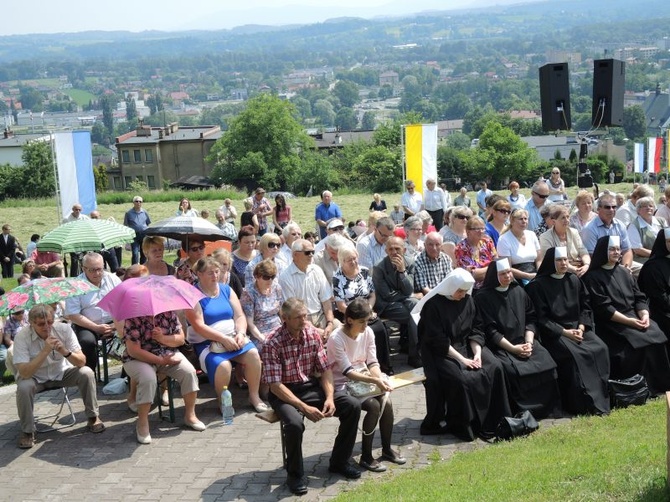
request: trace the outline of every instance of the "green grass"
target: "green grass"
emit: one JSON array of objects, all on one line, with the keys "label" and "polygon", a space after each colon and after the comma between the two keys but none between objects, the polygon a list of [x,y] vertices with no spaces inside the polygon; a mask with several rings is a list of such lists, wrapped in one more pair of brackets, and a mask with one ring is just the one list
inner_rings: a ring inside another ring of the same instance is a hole
[{"label": "green grass", "polygon": [[92,101],[96,101],[96,96],[93,94],[87,91],[79,89],[67,89],[62,92],[67,95],[80,106],[86,106]]},{"label": "green grass", "polygon": [[457,453],[447,461],[437,460],[427,468],[403,473],[383,483],[373,480],[336,498],[341,501],[390,500],[425,500],[522,501],[668,501],[670,494],[666,485],[666,410],[665,399],[659,399],[644,406],[615,411],[608,417],[581,417],[564,424],[541,430],[528,438],[484,447],[472,452]]}]

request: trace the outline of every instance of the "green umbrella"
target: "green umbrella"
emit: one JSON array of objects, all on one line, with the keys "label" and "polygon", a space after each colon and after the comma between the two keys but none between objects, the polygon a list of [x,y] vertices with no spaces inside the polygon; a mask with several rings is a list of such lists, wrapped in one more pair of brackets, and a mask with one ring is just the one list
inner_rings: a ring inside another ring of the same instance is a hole
[{"label": "green umbrella", "polygon": [[128,227],[107,220],[95,219],[88,219],[84,220],[77,220],[63,224],[44,235],[37,245],[38,251],[49,251],[61,253],[66,253],[92,251],[98,251],[111,248],[132,242],[135,237],[135,231]]}]

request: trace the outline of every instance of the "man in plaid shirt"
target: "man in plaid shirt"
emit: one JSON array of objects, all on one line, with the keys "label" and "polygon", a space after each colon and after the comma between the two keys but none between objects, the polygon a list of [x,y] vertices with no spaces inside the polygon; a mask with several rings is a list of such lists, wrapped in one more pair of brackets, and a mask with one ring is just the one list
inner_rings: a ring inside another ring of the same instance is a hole
[{"label": "man in plaid shirt", "polygon": [[295,495],[307,494],[307,486],[303,467],[302,444],[305,417],[314,422],[333,416],[340,418],[340,425],[331,454],[329,471],[340,474],[349,479],[358,479],[361,472],[349,463],[356,440],[358,422],[361,410],[360,401],[345,392],[334,392],[332,372],[319,333],[307,320],[307,310],[303,301],[290,297],[283,303],[281,311],[283,324],[269,336],[262,348],[263,372],[263,381],[270,386],[269,402],[281,420],[287,461],[287,485]]},{"label": "man in plaid shirt", "polygon": [[426,236],[425,243],[425,249],[417,258],[414,265],[414,289],[415,293],[421,293],[424,295],[440,283],[452,270],[452,265],[450,257],[440,250],[444,238],[438,232],[431,232]]}]

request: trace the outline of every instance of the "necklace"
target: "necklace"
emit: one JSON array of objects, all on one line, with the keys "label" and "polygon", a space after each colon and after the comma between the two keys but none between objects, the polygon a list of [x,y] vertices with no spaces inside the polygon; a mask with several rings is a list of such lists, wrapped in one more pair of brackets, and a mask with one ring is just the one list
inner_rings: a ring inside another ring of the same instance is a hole
[{"label": "necklace", "polygon": [[219,289],[218,284],[217,284],[215,292],[213,294],[205,288],[203,286],[201,282],[199,285],[200,290],[206,295],[210,298],[216,298],[219,294],[220,290]]}]

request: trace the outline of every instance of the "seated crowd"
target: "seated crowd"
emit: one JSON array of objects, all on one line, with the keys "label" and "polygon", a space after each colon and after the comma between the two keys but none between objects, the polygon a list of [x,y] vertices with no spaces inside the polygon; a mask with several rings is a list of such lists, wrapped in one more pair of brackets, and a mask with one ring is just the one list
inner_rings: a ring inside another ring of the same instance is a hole
[{"label": "seated crowd", "polygon": [[[181,385],[185,425],[198,432],[207,428],[195,415],[199,365],[218,395],[234,381],[248,389],[249,403],[259,414],[273,409],[281,420],[286,452],[287,485],[297,495],[308,491],[302,463],[303,416],[314,422],[335,415],[341,421],[330,459],[330,470],[353,480],[361,474],[350,462],[360,415],[363,409],[361,468],[376,472],[387,469],[379,460],[402,464],[406,460],[391,447],[394,415],[391,399],[392,354],[397,350],[407,354],[407,365],[425,369],[426,412],[421,434],[452,434],[466,441],[494,438],[500,419],[528,410],[537,418],[570,414],[609,414],[608,380],[643,374],[653,395],[670,390],[668,339],[670,321],[670,229],[664,211],[656,211],[651,187],[636,186],[628,202],[618,207],[616,194],[605,192],[598,197],[581,190],[571,207],[555,167],[551,179],[536,182],[527,201],[513,181],[507,198],[491,193],[484,184],[472,205],[465,189],[453,200],[432,180],[427,181],[425,204],[413,181],[390,217],[378,193],[370,205],[370,216],[346,229],[343,213],[327,190],[315,211],[316,233],[301,231],[283,197],[277,199],[274,211],[260,188],[248,202],[231,252],[222,249],[207,258],[202,237],[190,236],[182,245],[184,258],[173,266],[163,261],[165,239],[146,236],[142,247],[147,261],[138,274],[175,275],[205,295],[193,309],[118,322],[96,304],[121,281],[105,269],[102,255],[90,252],[83,257],[81,278],[101,288],[92,293],[68,299],[62,307],[63,323],[50,305],[12,313],[3,326],[4,344],[13,348],[22,449],[34,445],[33,396],[42,389],[79,385],[92,433],[105,430],[98,416],[94,375],[97,341],[116,333],[124,340],[123,368],[133,381],[127,406],[138,415],[136,435],[139,444],[151,443],[148,416],[160,376],[172,376]],[[372,384],[379,391],[372,396],[354,397],[352,381]],[[219,211],[223,225],[235,225],[236,211],[228,199]],[[178,350],[186,341],[195,348],[195,365]],[[381,458],[375,458],[371,449],[377,426],[381,437]],[[55,257],[37,257],[31,267],[53,266]],[[389,327],[397,325],[399,345],[393,348]],[[187,216],[191,208],[183,204],[179,208]]]}]

